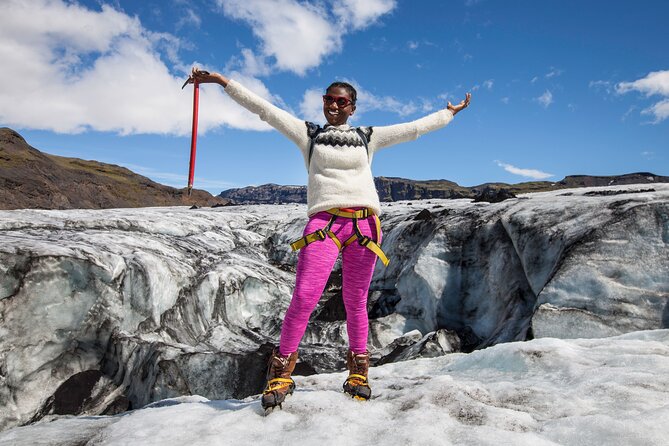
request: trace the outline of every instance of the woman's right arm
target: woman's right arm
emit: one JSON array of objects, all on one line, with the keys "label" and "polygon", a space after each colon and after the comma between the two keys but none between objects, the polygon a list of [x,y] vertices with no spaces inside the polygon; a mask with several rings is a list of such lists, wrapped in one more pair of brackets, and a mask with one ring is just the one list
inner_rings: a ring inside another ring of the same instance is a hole
[{"label": "woman's right arm", "polygon": [[217,73],[210,73],[194,68],[189,79],[189,83],[196,81],[199,83],[217,83],[222,86],[232,99],[251,112],[259,116],[261,120],[266,122],[291,140],[301,149],[303,153],[308,150],[309,144],[309,139],[305,122],[274,105],[268,101],[249,90],[236,81],[227,78],[221,74]]}]

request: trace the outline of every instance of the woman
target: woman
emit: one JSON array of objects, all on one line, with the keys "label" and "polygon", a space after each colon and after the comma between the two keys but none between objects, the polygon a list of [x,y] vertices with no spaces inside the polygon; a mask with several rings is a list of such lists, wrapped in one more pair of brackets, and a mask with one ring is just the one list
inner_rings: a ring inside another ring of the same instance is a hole
[{"label": "woman", "polygon": [[349,347],[347,355],[348,377],[343,386],[346,393],[357,399],[369,399],[372,393],[368,383],[369,353],[366,347],[368,331],[367,296],[377,256],[387,265],[387,259],[380,248],[381,232],[378,217],[381,210],[370,167],[375,152],[391,145],[415,139],[419,136],[447,125],[454,115],[469,105],[471,96],[468,92],[463,101],[456,105],[448,103],[446,108],[412,122],[382,127],[351,127],[346,123],[356,110],[357,92],[350,84],[342,82],[331,83],[323,97],[323,113],[328,124],[322,127],[300,120],[248,90],[240,84],[217,73],[210,73],[194,68],[188,82],[219,83],[234,100],[272,126],[294,142],[302,152],[309,175],[307,198],[309,220],[304,231],[304,237],[292,244],[294,250],[299,250],[295,290],[283,322],[279,347],[274,350],[268,367],[267,384],[262,397],[262,405],[266,410],[282,404],[286,396],[293,393],[295,386],[291,376],[297,361],[297,350],[311,313],[317,305],[338,255],[342,253],[342,293],[347,316]]}]

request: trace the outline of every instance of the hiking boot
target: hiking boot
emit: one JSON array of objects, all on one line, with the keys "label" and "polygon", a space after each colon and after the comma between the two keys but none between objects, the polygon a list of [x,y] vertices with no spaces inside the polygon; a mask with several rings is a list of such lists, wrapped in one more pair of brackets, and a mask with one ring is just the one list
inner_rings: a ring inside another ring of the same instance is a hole
[{"label": "hiking boot", "polygon": [[369,356],[369,352],[362,353],[358,354],[348,351],[347,356],[347,366],[350,374],[343,385],[344,392],[356,399],[363,400],[368,400],[371,396],[371,389],[368,384]]},{"label": "hiking boot", "polygon": [[277,347],[272,353],[268,365],[267,380],[267,384],[262,396],[261,401],[262,407],[267,410],[277,406],[281,407],[287,395],[291,395],[295,388],[295,384],[291,376],[296,364],[298,356],[297,351],[287,356],[281,355]]}]

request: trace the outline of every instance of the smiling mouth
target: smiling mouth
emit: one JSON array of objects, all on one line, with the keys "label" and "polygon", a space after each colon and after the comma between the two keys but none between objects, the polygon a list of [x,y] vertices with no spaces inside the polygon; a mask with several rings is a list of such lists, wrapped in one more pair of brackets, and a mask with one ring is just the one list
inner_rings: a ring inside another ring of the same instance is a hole
[{"label": "smiling mouth", "polygon": [[339,114],[339,112],[337,111],[328,110],[328,114],[332,116],[338,116]]}]

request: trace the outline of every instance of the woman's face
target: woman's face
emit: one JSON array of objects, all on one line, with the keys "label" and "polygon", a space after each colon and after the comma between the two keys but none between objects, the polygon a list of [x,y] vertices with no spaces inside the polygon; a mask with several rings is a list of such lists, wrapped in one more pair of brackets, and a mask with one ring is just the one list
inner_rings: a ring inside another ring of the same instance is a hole
[{"label": "woman's face", "polygon": [[331,125],[336,126],[345,124],[350,116],[354,113],[356,107],[351,101],[348,91],[342,87],[334,87],[329,89],[324,97],[323,104],[323,111],[327,122]]}]

